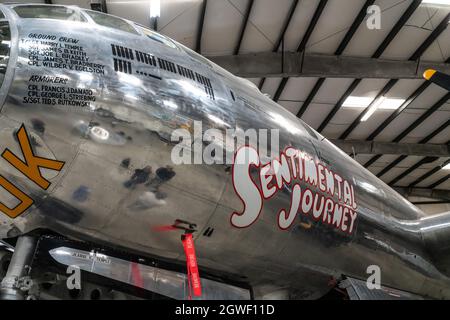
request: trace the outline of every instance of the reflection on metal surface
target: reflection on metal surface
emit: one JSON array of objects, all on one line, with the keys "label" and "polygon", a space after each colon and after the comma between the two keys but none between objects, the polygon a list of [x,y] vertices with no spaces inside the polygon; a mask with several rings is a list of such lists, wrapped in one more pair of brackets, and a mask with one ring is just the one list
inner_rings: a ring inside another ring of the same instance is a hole
[{"label": "reflection on metal surface", "polygon": [[[184,300],[188,298],[188,281],[186,275],[179,273],[111,257],[95,252],[89,252],[81,250],[64,247],[59,247],[50,251],[50,255],[58,262],[67,266],[77,266],[82,270],[135,286],[178,300]],[[237,300],[250,299],[250,294],[248,290],[206,279],[201,279],[203,293],[201,299],[204,300]]]},{"label": "reflection on metal surface", "polygon": [[423,300],[423,297],[406,292],[386,287],[381,287],[381,289],[375,289],[371,290],[367,288],[366,282],[357,279],[347,278],[346,280],[342,281],[339,287],[346,290],[349,296],[349,300]]}]

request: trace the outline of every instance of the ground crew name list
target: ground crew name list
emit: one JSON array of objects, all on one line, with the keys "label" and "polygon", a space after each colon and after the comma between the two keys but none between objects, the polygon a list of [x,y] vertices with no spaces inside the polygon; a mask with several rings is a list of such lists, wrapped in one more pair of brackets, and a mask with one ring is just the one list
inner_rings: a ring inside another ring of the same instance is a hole
[{"label": "ground crew name list", "polygon": [[28,62],[29,66],[45,67],[55,69],[61,69],[99,74],[104,74],[105,65],[103,65],[91,62],[89,57],[85,51],[84,47],[80,45],[78,39],[63,37],[59,37],[52,35],[30,33],[26,39],[21,39],[21,45],[26,48],[27,48],[29,61]]}]

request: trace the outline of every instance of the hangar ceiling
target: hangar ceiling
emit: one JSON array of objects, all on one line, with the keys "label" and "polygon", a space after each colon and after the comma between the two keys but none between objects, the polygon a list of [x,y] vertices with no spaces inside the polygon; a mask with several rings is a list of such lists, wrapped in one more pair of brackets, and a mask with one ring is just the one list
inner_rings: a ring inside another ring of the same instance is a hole
[{"label": "hangar ceiling", "polygon": [[[345,4],[340,0],[160,0],[160,17],[150,18],[150,3],[155,0],[31,0],[13,2],[67,4],[88,8],[100,7],[107,12],[151,27],[214,60],[226,68],[246,76],[265,93],[328,138],[334,140],[360,163],[384,181],[410,197],[432,198],[439,203],[450,203],[450,156],[449,152],[450,132],[450,94],[440,88],[421,79],[422,69],[434,65],[450,73],[450,7],[425,4],[420,0],[345,0]],[[369,29],[367,7],[377,5],[381,10],[380,29]]]}]

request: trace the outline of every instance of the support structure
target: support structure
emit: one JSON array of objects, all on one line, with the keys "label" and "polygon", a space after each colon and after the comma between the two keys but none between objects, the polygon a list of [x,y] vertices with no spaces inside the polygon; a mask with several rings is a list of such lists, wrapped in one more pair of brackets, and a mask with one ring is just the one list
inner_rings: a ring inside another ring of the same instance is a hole
[{"label": "support structure", "polygon": [[450,190],[431,189],[427,188],[402,188],[398,187],[400,188],[395,188],[395,190],[404,196],[408,198],[409,197],[419,197],[423,198],[436,199],[444,201],[450,201]]},{"label": "support structure", "polygon": [[197,35],[195,49],[196,52],[201,53],[201,47],[203,34],[204,20],[205,20],[207,4],[207,0],[203,0],[202,4],[201,5],[201,10],[199,18],[198,26],[198,30]]},{"label": "support structure", "polygon": [[[329,0],[320,0],[319,4],[318,4],[311,20],[302,38],[300,43],[297,48],[296,52],[299,53],[305,51],[306,46],[325,8]],[[273,99],[276,103],[281,96],[288,81],[290,77],[283,77],[274,95]]]},{"label": "support structure", "polygon": [[385,154],[394,155],[417,156],[422,156],[426,157],[430,156],[437,157],[450,157],[450,146],[445,144],[422,144],[400,143],[381,142],[373,141],[349,140],[331,140],[331,142],[347,153],[364,154]]},{"label": "support structure", "polygon": [[22,288],[27,285],[24,277],[27,276],[30,268],[30,264],[33,256],[36,243],[36,239],[30,236],[23,236],[18,238],[16,246],[5,277],[4,278],[1,283],[0,290],[0,300],[21,300],[25,298]]},{"label": "support structure", "polygon": [[[108,13],[107,8],[106,0],[91,0],[91,1],[90,5],[92,10],[101,12],[106,13]],[[50,2],[53,0],[45,0]]]},{"label": "support structure", "polygon": [[431,68],[450,74],[450,63],[423,61],[403,61],[374,58],[329,55],[298,52],[264,52],[260,53],[207,57],[211,60],[234,74],[242,77],[255,78],[264,77],[268,78],[275,77],[311,77],[334,78],[348,78],[407,79],[423,79],[423,72]]},{"label": "support structure", "polygon": [[243,22],[240,30],[237,44],[233,52],[235,56],[239,53],[242,43],[244,36],[246,30],[248,25],[251,12],[253,8],[254,2],[254,0],[249,0],[247,6],[244,16]]}]

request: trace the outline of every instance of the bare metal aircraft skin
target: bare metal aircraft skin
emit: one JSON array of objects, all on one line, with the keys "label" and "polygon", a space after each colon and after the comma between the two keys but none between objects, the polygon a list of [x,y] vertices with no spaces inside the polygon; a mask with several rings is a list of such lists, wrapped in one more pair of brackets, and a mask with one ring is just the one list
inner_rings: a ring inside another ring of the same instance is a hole
[{"label": "bare metal aircraft skin", "polygon": [[[328,292],[330,278],[344,276],[366,279],[369,265],[380,266],[383,285],[435,298],[450,298],[449,265],[447,261],[450,218],[445,215],[425,218],[422,212],[307,125],[267,97],[247,81],[236,77],[177,43],[134,24],[112,28],[97,24],[88,12],[74,7],[67,7],[72,14],[66,20],[21,18],[27,14],[22,5],[1,5],[3,36],[10,30],[9,52],[5,55],[0,104],[0,184],[0,238],[15,237],[37,229],[49,229],[69,237],[104,243],[170,260],[185,261],[180,230],[165,231],[164,227],[179,223],[193,230],[199,267],[225,279],[249,283],[258,297],[283,289],[295,298],[317,298]],[[280,129],[281,149],[276,161],[266,163],[253,146],[247,146],[253,161],[250,166],[172,164],[171,156],[174,144],[170,140],[173,130],[183,128],[191,132],[195,121],[202,121],[203,131],[213,128],[223,131],[230,128]],[[286,169],[283,177],[272,177],[270,181],[262,181],[260,171],[270,172],[275,165]]]}]

